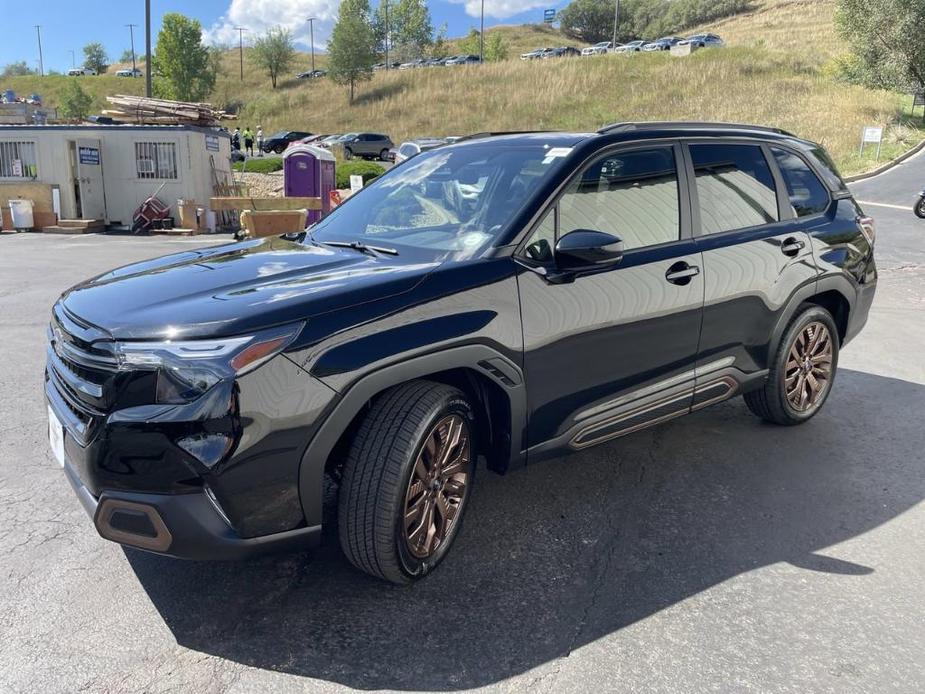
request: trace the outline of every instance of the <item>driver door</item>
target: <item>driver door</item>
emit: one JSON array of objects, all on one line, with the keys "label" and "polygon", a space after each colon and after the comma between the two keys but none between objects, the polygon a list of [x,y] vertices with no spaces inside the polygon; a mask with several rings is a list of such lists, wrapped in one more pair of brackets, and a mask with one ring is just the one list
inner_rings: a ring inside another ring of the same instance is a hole
[{"label": "driver door", "polygon": [[[598,157],[576,175],[520,251],[523,270],[518,276],[524,337],[524,361],[529,407],[528,438],[531,461],[565,448],[580,449],[690,411],[704,300],[704,285],[701,256],[691,238],[689,198],[680,149],[675,143],[618,149]],[[555,268],[555,244],[563,235],[579,228],[614,234],[624,242],[624,256],[615,266],[562,283],[551,281]]]}]

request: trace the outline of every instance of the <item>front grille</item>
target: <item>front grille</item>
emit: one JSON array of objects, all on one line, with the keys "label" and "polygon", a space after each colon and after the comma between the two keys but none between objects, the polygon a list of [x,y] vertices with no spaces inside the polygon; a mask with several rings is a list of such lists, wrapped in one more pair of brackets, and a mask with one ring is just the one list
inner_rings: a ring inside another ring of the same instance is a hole
[{"label": "front grille", "polygon": [[96,425],[114,405],[120,376],[112,342],[108,335],[95,327],[84,324],[68,313],[61,305],[56,304],[48,331],[48,343],[46,353],[46,387],[52,389],[57,398],[58,404],[63,404],[71,415],[69,423],[75,436],[84,443],[92,437]]}]

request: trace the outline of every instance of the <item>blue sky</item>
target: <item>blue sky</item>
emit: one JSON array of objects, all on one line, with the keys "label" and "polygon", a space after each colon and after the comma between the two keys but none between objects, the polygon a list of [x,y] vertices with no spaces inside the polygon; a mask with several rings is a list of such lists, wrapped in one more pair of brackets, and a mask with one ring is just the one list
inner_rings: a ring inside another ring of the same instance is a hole
[{"label": "blue sky", "polygon": [[[32,67],[38,68],[38,53],[35,24],[41,25],[45,69],[65,70],[71,67],[73,49],[79,66],[82,46],[95,40],[103,43],[111,59],[117,59],[129,45],[128,23],[139,24],[136,30],[136,52],[143,53],[144,0],[34,0],[25,4],[16,0],[0,0],[3,36],[0,40],[0,65],[24,59]],[[304,19],[310,16],[319,17],[314,26],[316,47],[322,45],[330,33],[340,0],[152,0],[152,40],[156,39],[160,18],[164,13],[177,11],[199,19],[206,31],[209,42],[237,43],[236,25],[247,27],[252,37],[275,25],[288,26],[296,36],[299,48],[308,49],[308,26]],[[562,8],[568,1],[552,2],[548,0],[485,0],[486,26],[542,21],[543,8]],[[430,0],[429,5],[435,28],[446,22],[450,37],[465,34],[470,27],[478,25],[480,0]],[[373,7],[379,0],[372,0]]]}]

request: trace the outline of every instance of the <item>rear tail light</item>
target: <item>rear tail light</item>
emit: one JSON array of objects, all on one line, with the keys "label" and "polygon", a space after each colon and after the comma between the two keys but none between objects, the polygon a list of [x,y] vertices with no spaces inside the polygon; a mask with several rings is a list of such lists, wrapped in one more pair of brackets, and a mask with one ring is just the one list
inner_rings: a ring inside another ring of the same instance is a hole
[{"label": "rear tail light", "polygon": [[876,227],[874,219],[868,216],[858,216],[857,221],[869,244],[873,246],[876,239]]}]

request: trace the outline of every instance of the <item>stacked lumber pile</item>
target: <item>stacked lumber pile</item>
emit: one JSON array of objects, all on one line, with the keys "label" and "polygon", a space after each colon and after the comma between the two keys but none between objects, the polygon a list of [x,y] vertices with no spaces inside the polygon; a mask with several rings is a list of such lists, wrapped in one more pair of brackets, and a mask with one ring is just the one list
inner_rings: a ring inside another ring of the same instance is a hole
[{"label": "stacked lumber pile", "polygon": [[103,114],[119,121],[141,124],[213,126],[222,120],[236,117],[214,108],[211,104],[184,102],[124,95],[106,96],[108,102],[116,108],[103,110]]}]

